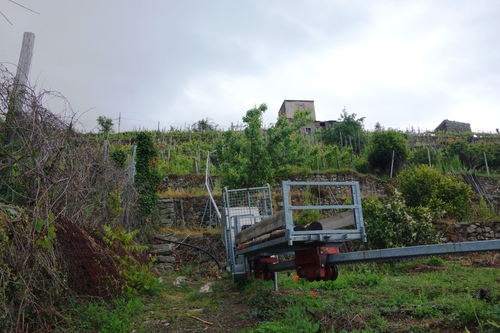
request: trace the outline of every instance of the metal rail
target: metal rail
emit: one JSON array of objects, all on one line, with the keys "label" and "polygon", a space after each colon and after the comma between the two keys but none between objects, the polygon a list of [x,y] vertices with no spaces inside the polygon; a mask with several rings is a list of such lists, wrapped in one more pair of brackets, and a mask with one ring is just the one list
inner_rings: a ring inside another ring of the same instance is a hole
[{"label": "metal rail", "polygon": [[[207,153],[206,167],[205,182],[205,186],[208,192],[209,196],[209,200],[211,204],[214,209],[217,216],[219,223],[221,220],[221,214],[215,201],[212,194],[212,189],[210,185],[209,178],[210,180],[210,154],[216,151],[212,151]],[[218,224],[217,222],[216,225]]]},{"label": "metal rail", "polygon": [[[333,265],[366,262],[380,262],[427,256],[464,253],[477,252],[500,251],[500,240],[489,240],[487,241],[480,241],[451,243],[395,248],[361,251],[346,253],[342,253],[328,256],[327,263]],[[274,264],[268,266],[268,269],[273,272],[291,270],[295,270],[295,260],[282,262]]]}]

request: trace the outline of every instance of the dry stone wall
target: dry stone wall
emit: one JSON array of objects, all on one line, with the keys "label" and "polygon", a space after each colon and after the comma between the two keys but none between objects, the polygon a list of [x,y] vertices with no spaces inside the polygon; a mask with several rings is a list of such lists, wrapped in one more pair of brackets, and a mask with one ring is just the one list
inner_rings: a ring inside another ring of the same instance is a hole
[{"label": "dry stone wall", "polygon": [[476,241],[496,239],[500,239],[500,221],[496,221],[494,222],[437,222],[437,225],[443,234],[442,242],[453,242],[472,241]]},{"label": "dry stone wall", "polygon": [[[207,197],[192,197],[188,198],[161,199],[158,206],[159,217],[163,226],[194,228],[209,225],[210,215],[207,206]],[[470,241],[494,239],[500,239],[500,221],[495,222],[436,222],[443,235],[443,241]],[[359,181],[362,195],[384,195],[389,183],[370,176],[365,176],[352,173],[344,174],[325,174],[310,176],[293,175],[288,178],[293,181]],[[163,189],[181,189],[204,188],[204,177],[200,175],[190,176],[169,176],[162,185]],[[492,201],[500,202],[500,182],[499,178],[483,177],[478,177],[484,191]],[[273,193],[281,193],[281,181],[272,186]],[[222,198],[216,196],[215,200],[219,205],[219,210],[222,203]]]}]

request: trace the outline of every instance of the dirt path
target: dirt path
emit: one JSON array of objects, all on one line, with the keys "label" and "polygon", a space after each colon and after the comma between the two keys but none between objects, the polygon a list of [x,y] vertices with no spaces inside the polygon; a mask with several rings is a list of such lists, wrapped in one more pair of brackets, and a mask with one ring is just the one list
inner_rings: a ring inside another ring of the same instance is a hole
[{"label": "dirt path", "polygon": [[[213,333],[232,332],[238,332],[257,323],[252,317],[249,308],[235,285],[228,278],[222,280],[208,279],[201,281],[188,280],[182,287],[174,287],[170,281],[166,281],[167,289],[161,295],[150,299],[144,312],[146,318],[137,331],[141,330],[145,332],[169,332],[173,333],[188,332],[209,332]],[[214,291],[206,294],[199,293],[198,290],[208,283],[214,284]]]}]

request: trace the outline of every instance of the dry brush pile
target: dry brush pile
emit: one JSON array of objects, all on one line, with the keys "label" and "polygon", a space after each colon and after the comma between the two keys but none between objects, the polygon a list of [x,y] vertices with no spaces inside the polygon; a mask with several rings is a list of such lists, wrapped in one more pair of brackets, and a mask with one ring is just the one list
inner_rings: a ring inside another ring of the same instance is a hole
[{"label": "dry brush pile", "polygon": [[[16,87],[15,78],[0,63],[0,331],[37,331],[43,328],[48,330],[66,317],[63,310],[74,296],[86,296],[107,297],[122,286],[122,277],[117,272],[115,256],[124,250],[105,243],[95,232],[105,225],[119,227],[129,231],[135,228],[135,204],[137,195],[130,177],[107,158],[107,146],[75,130],[78,121],[65,99],[58,93],[43,91],[38,93],[28,87]],[[54,104],[62,105],[62,109],[57,116],[45,107],[49,100]]]}]

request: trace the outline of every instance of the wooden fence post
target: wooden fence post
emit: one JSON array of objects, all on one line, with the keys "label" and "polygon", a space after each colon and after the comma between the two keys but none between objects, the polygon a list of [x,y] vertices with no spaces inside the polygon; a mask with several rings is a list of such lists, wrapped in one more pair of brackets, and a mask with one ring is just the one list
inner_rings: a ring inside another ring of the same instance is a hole
[{"label": "wooden fence post", "polygon": [[395,155],[395,151],[393,150],[392,154],[391,167],[390,174],[390,178],[392,178],[393,174],[394,159]]},{"label": "wooden fence post", "polygon": [[485,163],[487,173],[488,177],[490,175],[489,170],[488,163],[486,155],[486,152],[485,151],[483,152]]}]

